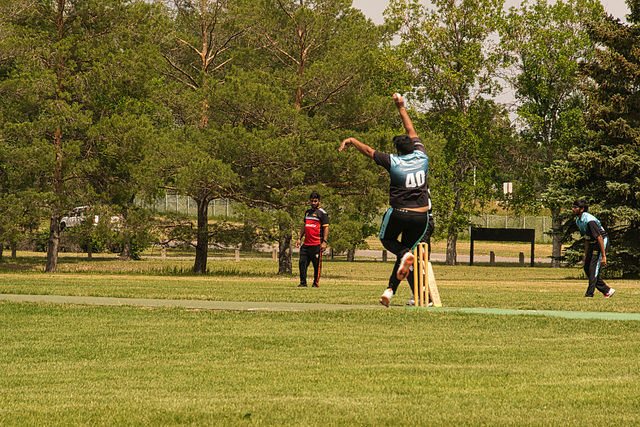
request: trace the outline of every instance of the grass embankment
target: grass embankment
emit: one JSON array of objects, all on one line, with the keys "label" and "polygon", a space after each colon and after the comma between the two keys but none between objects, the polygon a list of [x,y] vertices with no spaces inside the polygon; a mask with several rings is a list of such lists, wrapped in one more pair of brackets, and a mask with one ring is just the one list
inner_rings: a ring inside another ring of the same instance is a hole
[{"label": "grass embankment", "polygon": [[[237,312],[80,306],[0,302],[0,367],[0,425],[582,425],[632,425],[640,423],[640,378],[637,356],[640,352],[640,322],[564,319],[539,316],[498,316],[416,309],[290,312]],[[58,274],[46,275],[28,262],[1,264],[0,293],[17,293],[251,301],[326,302],[349,304],[374,304],[384,288],[392,263],[325,261],[320,289],[297,289],[297,276],[277,276],[274,260],[210,260],[211,275],[198,277],[182,273],[184,260],[152,260],[124,264],[107,256],[90,261],[62,259]],[[639,281],[610,281],[618,291],[612,300],[582,298],[586,283],[578,269],[433,265],[444,306],[640,312]],[[402,306],[410,292],[405,283],[392,303]]]}]

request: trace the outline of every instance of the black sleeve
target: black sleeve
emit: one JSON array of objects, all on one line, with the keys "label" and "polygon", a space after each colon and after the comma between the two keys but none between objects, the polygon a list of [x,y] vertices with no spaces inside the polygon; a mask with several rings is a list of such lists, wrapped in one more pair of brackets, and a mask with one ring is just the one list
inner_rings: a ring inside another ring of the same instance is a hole
[{"label": "black sleeve", "polygon": [[596,222],[595,221],[591,221],[586,225],[588,225],[590,234],[591,235],[593,239],[597,239],[597,237],[602,235],[601,231]]},{"label": "black sleeve", "polygon": [[424,153],[425,154],[427,154],[426,150],[422,142],[419,137],[414,137],[412,138],[411,138],[414,143],[414,150],[420,151]]},{"label": "black sleeve", "polygon": [[[329,224],[328,214],[327,212],[323,210],[322,214],[320,216],[320,220],[321,226],[324,226]],[[321,235],[322,237],[322,234]]]},{"label": "black sleeve", "polygon": [[391,163],[390,159],[390,155],[386,153],[382,153],[374,150],[373,159],[376,163],[377,164],[383,167],[388,171],[390,170]]}]

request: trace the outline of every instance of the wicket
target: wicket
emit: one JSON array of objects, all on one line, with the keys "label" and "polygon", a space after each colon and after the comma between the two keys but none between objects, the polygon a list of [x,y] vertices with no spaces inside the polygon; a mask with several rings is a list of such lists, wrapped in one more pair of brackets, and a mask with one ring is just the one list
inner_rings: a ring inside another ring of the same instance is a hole
[{"label": "wicket", "polygon": [[434,307],[441,307],[442,305],[436,283],[431,264],[427,259],[428,253],[428,247],[426,243],[419,243],[414,249],[413,253],[415,258],[414,265],[414,296],[415,306],[428,307],[429,296]]}]

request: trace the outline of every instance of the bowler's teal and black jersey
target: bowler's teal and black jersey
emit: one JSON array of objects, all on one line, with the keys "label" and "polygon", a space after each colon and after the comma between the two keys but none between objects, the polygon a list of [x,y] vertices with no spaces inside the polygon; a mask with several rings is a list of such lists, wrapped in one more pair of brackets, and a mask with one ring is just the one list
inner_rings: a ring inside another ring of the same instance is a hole
[{"label": "bowler's teal and black jersey", "polygon": [[414,137],[414,152],[406,155],[400,155],[388,154],[375,151],[373,158],[376,163],[389,171],[390,177],[390,184],[389,203],[392,208],[412,208],[425,207],[429,205],[429,198],[427,189],[428,158],[424,146],[419,138]]}]

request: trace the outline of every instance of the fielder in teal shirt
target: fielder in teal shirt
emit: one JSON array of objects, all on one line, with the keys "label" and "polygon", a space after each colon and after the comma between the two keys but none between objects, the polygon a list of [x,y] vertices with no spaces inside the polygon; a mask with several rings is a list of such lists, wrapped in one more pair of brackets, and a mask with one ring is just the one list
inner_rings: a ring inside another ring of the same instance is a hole
[{"label": "fielder in teal shirt", "polygon": [[605,298],[609,298],[614,294],[615,289],[609,287],[600,276],[601,268],[607,265],[606,253],[609,246],[609,239],[606,231],[599,220],[594,216],[588,212],[588,205],[586,201],[579,199],[573,203],[572,209],[573,213],[576,217],[576,224],[585,241],[584,270],[588,278],[589,282],[585,297],[593,297],[596,288],[603,294]]}]

